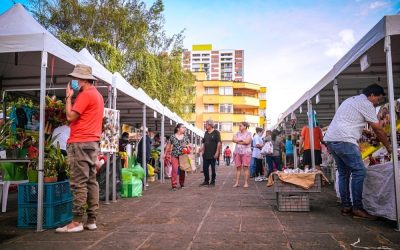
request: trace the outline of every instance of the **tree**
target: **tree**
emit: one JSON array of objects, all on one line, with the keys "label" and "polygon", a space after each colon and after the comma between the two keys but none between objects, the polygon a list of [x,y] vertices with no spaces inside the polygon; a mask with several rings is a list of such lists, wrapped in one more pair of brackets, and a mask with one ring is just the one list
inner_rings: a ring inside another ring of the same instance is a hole
[{"label": "tree", "polygon": [[181,62],[181,55],[184,36],[182,31],[169,37],[164,30],[164,5],[162,0],[157,0],[148,9],[145,2],[138,0],[31,0],[32,12],[37,20],[64,43],[77,51],[86,48],[94,55],[96,59],[112,72],[120,72],[133,86],[142,88],[152,97],[157,99],[172,110],[181,115],[183,114],[183,108],[186,103],[190,103],[194,95],[193,89],[194,81],[193,74],[182,69]]}]

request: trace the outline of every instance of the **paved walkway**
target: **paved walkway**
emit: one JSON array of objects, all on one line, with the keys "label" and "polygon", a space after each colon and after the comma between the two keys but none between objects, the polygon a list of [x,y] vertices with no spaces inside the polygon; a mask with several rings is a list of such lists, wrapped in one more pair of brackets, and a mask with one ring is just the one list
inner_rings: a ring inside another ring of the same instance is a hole
[{"label": "paved walkway", "polygon": [[[358,220],[340,215],[338,204],[331,186],[324,187],[322,194],[311,194],[311,212],[277,212],[275,195],[265,182],[257,183],[252,181],[249,188],[233,188],[234,180],[234,168],[222,166],[218,170],[217,185],[213,187],[198,187],[202,180],[202,173],[190,174],[187,179],[187,187],[176,192],[170,191],[169,184],[152,183],[149,189],[141,199],[122,199],[115,203],[101,206],[97,231],[74,234],[57,234],[52,230],[38,233],[33,230],[16,229],[16,211],[0,215],[0,249],[143,249],[352,249],[351,244],[361,239],[357,246],[375,248],[384,246],[400,250],[400,233],[393,231],[394,225],[387,221],[370,221]],[[16,208],[15,204],[10,206],[11,210]]]}]

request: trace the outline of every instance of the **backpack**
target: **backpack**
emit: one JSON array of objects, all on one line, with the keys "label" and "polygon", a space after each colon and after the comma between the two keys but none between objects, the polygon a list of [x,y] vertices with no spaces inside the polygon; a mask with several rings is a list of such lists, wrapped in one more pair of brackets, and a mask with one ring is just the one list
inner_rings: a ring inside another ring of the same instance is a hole
[{"label": "backpack", "polygon": [[273,153],[273,145],[271,141],[267,141],[261,150],[261,154],[264,155],[272,155]]}]

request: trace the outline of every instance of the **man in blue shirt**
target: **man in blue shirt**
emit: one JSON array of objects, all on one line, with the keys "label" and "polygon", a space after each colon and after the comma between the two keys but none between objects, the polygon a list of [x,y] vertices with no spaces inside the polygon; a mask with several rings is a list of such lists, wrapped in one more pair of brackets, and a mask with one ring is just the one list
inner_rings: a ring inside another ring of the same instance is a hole
[{"label": "man in blue shirt", "polygon": [[292,166],[294,159],[293,150],[293,145],[291,135],[289,135],[286,140],[285,144],[286,160],[286,166],[289,167],[293,167],[293,164]]}]

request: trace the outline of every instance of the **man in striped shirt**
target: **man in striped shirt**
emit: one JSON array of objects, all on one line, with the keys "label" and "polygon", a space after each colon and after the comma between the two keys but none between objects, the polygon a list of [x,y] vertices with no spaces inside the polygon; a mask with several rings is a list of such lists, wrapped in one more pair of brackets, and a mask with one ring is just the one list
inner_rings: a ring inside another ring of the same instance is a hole
[{"label": "man in striped shirt", "polygon": [[[362,94],[351,97],[344,101],[338,109],[325,135],[324,139],[336,162],[339,174],[339,189],[342,205],[341,213],[344,215],[352,215],[357,218],[375,219],[375,217],[367,213],[363,208],[362,201],[363,183],[365,176],[365,168],[361,156],[357,141],[360,139],[363,129],[367,123],[372,127],[378,139],[387,149],[391,154],[391,148],[386,135],[377,118],[375,108],[380,102],[385,95],[384,89],[380,86],[376,84],[372,84],[363,90]],[[351,184],[352,190],[352,202],[350,198],[349,186],[350,174],[352,178]]]}]

